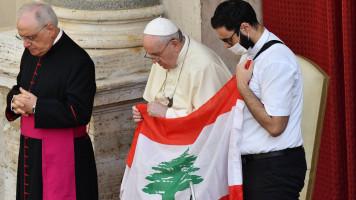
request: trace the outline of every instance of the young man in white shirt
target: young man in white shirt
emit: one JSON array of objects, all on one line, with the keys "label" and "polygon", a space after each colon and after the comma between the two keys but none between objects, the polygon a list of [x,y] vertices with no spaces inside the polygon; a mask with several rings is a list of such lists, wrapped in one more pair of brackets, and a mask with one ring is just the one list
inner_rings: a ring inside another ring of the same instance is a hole
[{"label": "young man in white shirt", "polygon": [[[242,143],[241,148],[243,172],[243,188],[244,200],[254,199],[253,200],[299,199],[299,192],[303,189],[306,170],[305,152],[302,146],[303,142],[301,132],[301,118],[303,97],[302,82],[302,73],[298,62],[292,51],[276,36],[258,23],[255,12],[249,3],[241,0],[228,0],[218,6],[211,20],[211,24],[226,47],[234,53],[242,56],[239,64],[236,69],[237,87],[245,102],[244,119],[242,130]],[[246,65],[247,60],[253,60],[248,70]]]}]

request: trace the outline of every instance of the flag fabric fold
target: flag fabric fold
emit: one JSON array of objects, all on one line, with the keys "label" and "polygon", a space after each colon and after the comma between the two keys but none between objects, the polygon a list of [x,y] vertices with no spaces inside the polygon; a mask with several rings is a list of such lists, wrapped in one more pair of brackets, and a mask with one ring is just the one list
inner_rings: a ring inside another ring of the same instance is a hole
[{"label": "flag fabric fold", "polygon": [[121,186],[120,195],[121,200],[174,200],[190,200],[190,184],[193,184],[196,200],[242,200],[242,175],[241,158],[239,147],[241,140],[241,130],[243,118],[243,109],[245,105],[236,87],[236,77],[234,76],[218,93],[196,111],[185,117],[172,119],[150,117],[147,112],[147,105],[142,104],[137,106],[144,118],[143,122],[138,123],[133,141],[127,160],[127,165]]}]

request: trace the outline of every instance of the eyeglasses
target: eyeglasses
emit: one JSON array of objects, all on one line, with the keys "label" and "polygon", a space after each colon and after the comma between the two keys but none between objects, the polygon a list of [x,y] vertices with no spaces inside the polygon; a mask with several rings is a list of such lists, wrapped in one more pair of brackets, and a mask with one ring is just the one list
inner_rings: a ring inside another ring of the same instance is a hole
[{"label": "eyeglasses", "polygon": [[172,40],[174,40],[175,39],[171,39],[171,40],[169,40],[166,44],[164,48],[161,52],[162,53],[159,53],[157,57],[152,57],[149,55],[148,55],[147,51],[146,54],[144,56],[144,58],[147,58],[152,60],[156,60],[158,63],[160,60],[160,58],[167,47]]},{"label": "eyeglasses", "polygon": [[37,32],[38,33],[32,36],[20,36],[18,32],[15,37],[20,40],[22,41],[33,42],[37,37],[37,36],[48,24],[45,25]]},{"label": "eyeglasses", "polygon": [[220,37],[220,41],[221,40],[225,43],[229,44],[229,45],[233,46],[234,45],[230,43],[232,39],[233,35],[234,36],[236,32],[235,30],[234,32],[231,36],[230,38],[225,38],[221,39]]}]

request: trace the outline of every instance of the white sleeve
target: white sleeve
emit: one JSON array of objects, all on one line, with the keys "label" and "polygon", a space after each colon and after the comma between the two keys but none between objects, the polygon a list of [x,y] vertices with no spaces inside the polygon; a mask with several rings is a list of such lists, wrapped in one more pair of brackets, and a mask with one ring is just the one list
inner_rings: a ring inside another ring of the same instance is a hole
[{"label": "white sleeve", "polygon": [[166,114],[166,118],[175,118],[184,117],[188,115],[188,109],[178,109],[168,108]]},{"label": "white sleeve", "polygon": [[295,80],[295,76],[296,72],[290,64],[281,62],[275,62],[266,67],[261,83],[261,100],[265,107],[267,112],[271,116],[288,116],[291,114],[292,100],[293,96],[292,91]]}]

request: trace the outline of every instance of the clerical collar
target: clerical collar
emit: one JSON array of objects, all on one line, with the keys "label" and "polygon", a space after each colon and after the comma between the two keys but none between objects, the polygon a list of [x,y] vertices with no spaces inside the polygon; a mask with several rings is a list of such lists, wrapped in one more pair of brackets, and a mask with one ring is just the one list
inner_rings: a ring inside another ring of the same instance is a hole
[{"label": "clerical collar", "polygon": [[57,42],[61,37],[63,34],[63,30],[60,28],[59,27],[60,31],[55,40],[54,41],[53,45],[57,43]]},{"label": "clerical collar", "polygon": [[187,40],[189,40],[189,37],[187,35],[183,34],[183,37],[185,37],[185,42],[178,56],[178,58],[176,62],[176,66],[179,66],[180,63],[184,61],[183,60],[185,55],[185,53],[187,49],[188,43],[187,45]]}]

